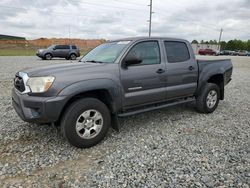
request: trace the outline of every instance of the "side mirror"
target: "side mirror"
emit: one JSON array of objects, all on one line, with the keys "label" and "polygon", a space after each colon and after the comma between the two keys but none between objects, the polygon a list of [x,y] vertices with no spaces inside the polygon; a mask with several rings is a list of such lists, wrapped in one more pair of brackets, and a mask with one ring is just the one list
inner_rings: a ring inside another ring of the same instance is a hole
[{"label": "side mirror", "polygon": [[53,46],[53,50],[56,50],[55,46],[54,48]]},{"label": "side mirror", "polygon": [[126,67],[130,65],[140,64],[143,60],[135,55],[136,54],[128,54],[123,61],[123,65]]}]

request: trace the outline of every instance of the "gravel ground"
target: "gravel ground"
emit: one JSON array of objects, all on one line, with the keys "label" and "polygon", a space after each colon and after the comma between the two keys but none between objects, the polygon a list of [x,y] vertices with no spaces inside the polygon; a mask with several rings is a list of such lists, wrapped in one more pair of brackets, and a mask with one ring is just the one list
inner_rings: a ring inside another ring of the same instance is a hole
[{"label": "gravel ground", "polygon": [[[192,107],[182,106],[150,112],[135,116],[121,119],[121,132],[110,130],[105,140],[96,146],[89,149],[78,149],[69,145],[56,130],[53,126],[45,125],[37,125],[23,122],[16,114],[11,105],[10,93],[12,86],[12,79],[16,71],[26,67],[37,66],[54,63],[65,63],[65,60],[42,61],[35,57],[0,57],[0,133],[0,187],[235,187],[250,188],[250,182],[250,57],[231,57],[234,64],[233,81],[226,87],[225,100],[220,102],[218,109],[212,114],[206,115],[197,113]],[[201,57],[211,59],[225,57]]]}]

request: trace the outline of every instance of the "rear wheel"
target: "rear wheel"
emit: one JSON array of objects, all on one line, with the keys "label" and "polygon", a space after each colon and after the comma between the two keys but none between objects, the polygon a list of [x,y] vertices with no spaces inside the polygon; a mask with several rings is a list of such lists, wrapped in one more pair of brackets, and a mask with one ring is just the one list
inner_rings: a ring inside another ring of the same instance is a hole
[{"label": "rear wheel", "polygon": [[218,86],[215,84],[211,83],[207,83],[203,88],[196,100],[196,106],[198,111],[202,113],[212,113],[217,107],[218,106],[220,93],[218,92],[220,91]]},{"label": "rear wheel", "polygon": [[71,54],[70,57],[71,60],[76,60],[77,56],[76,58],[76,54]]},{"label": "rear wheel", "polygon": [[81,148],[85,148],[93,146],[100,142],[105,136],[111,123],[110,113],[106,105],[99,100],[94,98],[84,98],[86,99],[81,99],[77,101],[70,105],[64,114],[61,123],[61,130],[64,136],[69,142],[71,144],[77,147]]}]

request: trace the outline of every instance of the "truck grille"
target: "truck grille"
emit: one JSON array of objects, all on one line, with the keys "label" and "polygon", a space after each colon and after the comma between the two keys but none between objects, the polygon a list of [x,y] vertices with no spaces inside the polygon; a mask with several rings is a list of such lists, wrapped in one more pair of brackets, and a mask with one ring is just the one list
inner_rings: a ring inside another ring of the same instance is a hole
[{"label": "truck grille", "polygon": [[17,90],[21,92],[24,92],[25,91],[25,87],[24,82],[22,78],[23,77],[17,76],[16,76],[14,80],[14,85]]}]

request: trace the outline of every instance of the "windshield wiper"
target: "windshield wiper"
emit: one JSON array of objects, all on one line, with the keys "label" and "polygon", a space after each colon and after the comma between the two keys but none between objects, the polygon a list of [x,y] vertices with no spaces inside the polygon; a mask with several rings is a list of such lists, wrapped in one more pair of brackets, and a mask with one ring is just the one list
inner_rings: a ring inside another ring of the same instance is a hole
[{"label": "windshield wiper", "polygon": [[84,62],[98,63],[105,63],[102,61],[90,60]]}]

